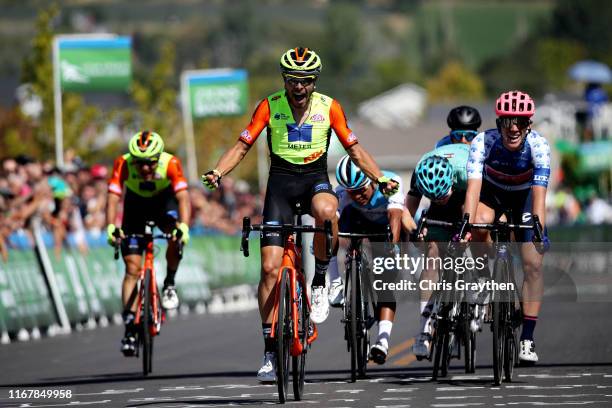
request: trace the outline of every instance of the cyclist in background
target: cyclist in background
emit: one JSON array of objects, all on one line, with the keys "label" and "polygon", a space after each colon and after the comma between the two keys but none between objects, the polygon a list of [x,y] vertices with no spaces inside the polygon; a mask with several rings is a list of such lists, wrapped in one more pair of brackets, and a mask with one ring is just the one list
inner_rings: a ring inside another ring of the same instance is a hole
[{"label": "cyclist in background", "polygon": [[[546,220],[545,202],[550,169],[550,148],[546,139],[531,128],[531,118],[535,112],[535,105],[531,97],[526,93],[517,90],[502,93],[496,101],[495,108],[497,128],[488,130],[479,134],[472,143],[467,167],[468,175],[468,184],[464,206],[465,212],[470,214],[469,222],[490,223],[499,218],[501,212],[507,209],[511,210],[511,218],[506,221],[520,224],[529,223],[532,219],[532,213],[538,215],[543,228]],[[524,363],[534,363],[538,361],[533,334],[541,306],[541,300],[543,293],[543,276],[542,269],[543,255],[549,243],[544,229],[544,242],[536,244],[530,242],[533,238],[533,230],[524,230],[515,233],[515,241],[523,243],[520,248],[524,277],[522,290],[523,322],[519,348],[519,360]],[[490,237],[487,231],[475,230],[465,235],[467,240],[472,239],[478,242],[490,242]]]},{"label": "cyclist in background", "polygon": [[[165,152],[163,139],[156,133],[146,130],[135,134],[129,142],[129,153],[120,156],[115,160],[112,173],[108,185],[108,198],[106,211],[107,229],[107,239],[110,245],[115,245],[120,239],[122,255],[126,266],[126,272],[122,285],[123,317],[125,325],[125,332],[121,349],[125,356],[133,356],[136,349],[136,330],[134,322],[136,308],[135,299],[135,292],[140,270],[142,266],[142,255],[145,249],[143,243],[137,238],[121,239],[131,234],[143,234],[146,221],[154,221],[161,230],[176,236],[177,231],[181,231],[180,241],[185,245],[189,240],[190,203],[187,182],[183,174],[181,162],[177,157]],[[178,308],[179,302],[175,286],[175,277],[180,260],[179,251],[179,243],[177,239],[170,241],[166,252],[167,272],[163,286],[161,304],[166,309]],[[118,205],[125,187],[125,192],[121,227],[116,225]]]},{"label": "cyclist in background", "polygon": [[[462,105],[450,110],[447,117],[447,126],[451,129],[448,135],[445,136],[436,143],[435,148],[447,145],[463,143],[463,144],[470,145],[472,141],[477,134],[482,122],[478,110],[470,106]],[[410,184],[410,189],[406,198],[406,206],[412,218],[414,218],[418,209],[423,194],[416,187],[415,172],[413,172]],[[404,226],[408,229],[413,229],[408,225],[405,221]]]},{"label": "cyclist in background", "polygon": [[[345,115],[340,104],[330,97],[314,91],[322,66],[321,59],[314,51],[307,48],[294,48],[286,51],[280,58],[280,68],[285,88],[262,100],[258,105],[247,128],[243,131],[235,145],[223,154],[215,168],[202,176],[202,181],[210,190],[218,187],[222,177],[238,165],[264,129],[267,129],[267,141],[271,156],[271,164],[263,211],[264,224],[292,224],[295,202],[301,202],[304,213],[309,213],[314,217],[317,226],[322,226],[325,220],[332,220],[334,233],[333,244],[337,249],[337,216],[338,200],[327,177],[327,153],[332,129],[351,157],[361,167],[368,178],[375,180],[383,193],[389,195],[397,191],[398,183],[385,176],[371,156],[362,148],[353,132],[348,128]],[[283,252],[283,237],[279,233],[265,232],[261,240],[262,273],[258,289],[258,297],[265,348],[263,365],[257,375],[262,382],[275,381],[275,342],[270,336],[274,296],[272,292],[275,286]],[[311,319],[317,324],[327,319],[329,308],[325,276],[329,263],[325,248],[325,237],[321,234],[316,234],[314,239],[315,273],[312,283],[312,302]]]},{"label": "cyclist in background", "polygon": [[[469,155],[469,146],[463,143],[456,143],[441,146],[425,154],[417,165],[414,174],[415,185],[411,187],[410,197],[414,197],[413,188],[430,200],[430,206],[427,212],[427,217],[436,220],[451,222],[456,222],[462,220],[463,206],[467,184],[467,172],[466,167]],[[421,290],[420,295],[420,323],[419,334],[413,346],[413,352],[418,359],[427,358],[430,352],[432,337],[432,315],[431,290]],[[444,256],[445,248],[438,246],[439,242],[450,242],[453,233],[440,228],[431,227],[423,231],[423,236],[417,239],[427,239],[426,258],[436,258]],[[439,271],[432,265],[428,265],[421,272],[420,281],[426,281],[437,282]],[[420,205],[420,199],[415,204],[415,209]]]},{"label": "cyclist in background", "polygon": [[[383,171],[384,176],[399,182],[399,190],[390,197],[385,197],[376,186],[353,162],[347,154],[339,162],[336,168],[336,178],[339,185],[336,189],[336,193],[339,199],[339,232],[372,234],[385,233],[390,224],[392,235],[392,242],[399,251],[403,205],[403,192],[399,175],[389,171]],[[383,364],[387,357],[391,332],[395,315],[396,302],[386,302],[378,301],[377,306],[377,316],[379,332],[376,343],[370,349],[370,359],[379,364]],[[329,274],[330,278],[330,290],[329,299],[330,305],[338,307],[344,305],[344,285],[338,270],[337,259],[334,255],[330,262]],[[372,242],[385,242],[384,238],[379,239],[371,239]],[[388,252],[378,256],[389,256]],[[372,247],[374,252],[379,247]]]}]

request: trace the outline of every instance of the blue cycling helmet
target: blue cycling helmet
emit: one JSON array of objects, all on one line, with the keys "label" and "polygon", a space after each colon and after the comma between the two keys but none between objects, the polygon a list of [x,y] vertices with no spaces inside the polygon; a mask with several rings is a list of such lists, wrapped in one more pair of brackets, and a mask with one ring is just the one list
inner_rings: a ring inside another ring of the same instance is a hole
[{"label": "blue cycling helmet", "polygon": [[336,179],[341,186],[348,190],[354,190],[362,188],[368,185],[371,181],[363,172],[360,168],[355,165],[350,158],[349,155],[346,155],[341,158],[336,168]]},{"label": "blue cycling helmet", "polygon": [[419,162],[415,170],[416,176],[416,185],[419,191],[425,196],[431,200],[439,200],[445,197],[448,193],[453,184],[453,169],[448,159],[440,156],[431,156]]}]

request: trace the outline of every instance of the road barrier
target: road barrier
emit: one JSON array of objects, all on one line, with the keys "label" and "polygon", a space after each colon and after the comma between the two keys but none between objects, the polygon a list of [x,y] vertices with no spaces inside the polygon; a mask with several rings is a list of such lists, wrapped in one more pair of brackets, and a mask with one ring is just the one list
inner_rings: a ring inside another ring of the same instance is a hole
[{"label": "road barrier", "polygon": [[[74,248],[64,248],[58,256],[44,244],[39,231],[34,231],[36,246],[30,249],[10,249],[8,262],[0,262],[0,343],[7,343],[10,339],[25,340],[39,337],[41,332],[49,335],[107,324],[109,320],[119,322],[121,310],[121,287],[124,274],[123,260],[114,260],[112,248],[106,247],[92,247],[85,255]],[[183,309],[204,310],[213,297],[213,292],[242,284],[254,284],[258,281],[260,272],[259,253],[255,252],[248,258],[244,258],[239,251],[240,237],[232,236],[212,235],[193,237],[184,251],[183,258],[176,276],[176,283]],[[155,265],[158,284],[161,289],[165,275],[165,256],[166,244],[155,245]],[[39,223],[33,223],[36,229]]]}]

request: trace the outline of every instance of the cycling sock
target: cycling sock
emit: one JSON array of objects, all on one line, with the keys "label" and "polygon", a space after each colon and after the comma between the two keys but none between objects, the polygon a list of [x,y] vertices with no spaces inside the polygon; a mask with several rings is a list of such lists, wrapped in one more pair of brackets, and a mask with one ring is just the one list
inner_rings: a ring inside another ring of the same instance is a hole
[{"label": "cycling sock", "polygon": [[524,315],[523,318],[522,331],[520,341],[529,340],[533,341],[533,336],[534,330],[537,322],[538,316],[532,316]]},{"label": "cycling sock", "polygon": [[334,281],[338,279],[340,279],[340,275],[336,256],[333,256],[330,260],[329,264],[328,273],[330,281]]},{"label": "cycling sock", "polygon": [[426,333],[431,334],[432,330],[431,329],[431,322],[432,324],[431,318],[432,306],[430,302],[426,301],[421,301],[421,309],[420,328],[420,333]]},{"label": "cycling sock", "polygon": [[388,345],[393,324],[393,322],[388,320],[381,320],[378,324],[379,332],[378,336],[377,341],[383,345],[388,348]]},{"label": "cycling sock", "polygon": [[167,271],[166,276],[164,282],[164,288],[170,286],[174,286],[175,284],[175,276],[177,272],[176,268],[173,270],[167,267]]},{"label": "cycling sock", "polygon": [[135,330],[134,319],[135,321],[135,315],[133,312],[129,311],[124,311],[123,314],[123,319],[125,326],[125,337],[129,334],[134,334]]},{"label": "cycling sock", "polygon": [[326,273],[329,266],[330,260],[324,261],[315,258],[315,273],[312,282],[311,286],[315,286],[324,287],[326,286]]},{"label": "cycling sock", "polygon": [[264,338],[265,352],[274,352],[275,350],[275,345],[274,340],[271,336],[271,332],[272,324],[270,323],[262,323],[262,333]]}]

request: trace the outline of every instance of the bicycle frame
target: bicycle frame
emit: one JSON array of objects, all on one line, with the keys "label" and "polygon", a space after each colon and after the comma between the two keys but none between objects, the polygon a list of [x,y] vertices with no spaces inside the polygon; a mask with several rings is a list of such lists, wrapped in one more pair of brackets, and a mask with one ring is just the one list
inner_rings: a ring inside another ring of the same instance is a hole
[{"label": "bicycle frame", "polygon": [[[135,324],[137,325],[141,324],[143,304],[145,294],[145,290],[149,291],[151,297],[152,315],[152,323],[148,328],[151,335],[154,336],[158,335],[161,329],[161,325],[163,318],[159,320],[159,308],[158,303],[159,295],[156,278],[154,264],[154,259],[153,238],[151,234],[149,239],[147,239],[145,250],[145,257],[143,266],[140,271],[139,278],[139,283],[140,287],[137,302],[137,307],[135,319]],[[146,281],[145,276],[148,270],[150,274],[149,285],[148,289],[143,286]],[[146,232],[144,237],[147,237]]]},{"label": "bicycle frame", "polygon": [[[310,310],[310,301],[306,292],[305,278],[302,272],[302,266],[301,248],[296,244],[292,234],[288,234],[285,243],[281,266],[278,273],[275,288],[275,293],[271,333],[271,337],[275,338],[277,322],[276,319],[278,312],[282,271],[286,269],[289,271],[289,277],[292,300],[291,305],[291,310],[293,329],[293,335],[290,355],[295,357],[301,354],[304,350],[298,334],[299,330],[298,324],[299,320],[297,303],[301,300],[298,297],[297,284],[300,283],[302,288],[302,295],[305,300],[309,312]],[[316,326],[313,322],[313,333],[307,337],[307,344],[310,345],[318,336],[318,331]]]}]

